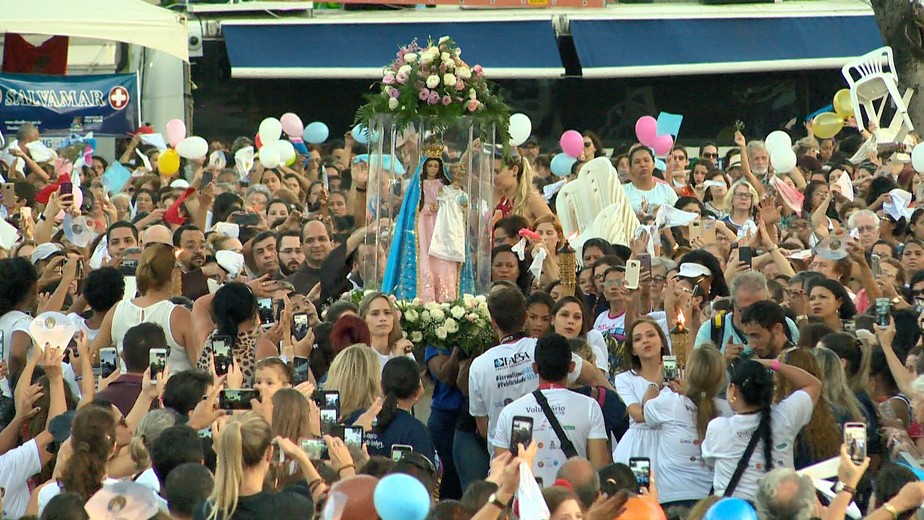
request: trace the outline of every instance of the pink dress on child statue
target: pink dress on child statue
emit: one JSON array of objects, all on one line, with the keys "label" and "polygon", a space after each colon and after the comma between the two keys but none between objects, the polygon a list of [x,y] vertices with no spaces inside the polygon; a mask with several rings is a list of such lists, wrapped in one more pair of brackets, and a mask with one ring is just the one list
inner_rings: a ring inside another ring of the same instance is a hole
[{"label": "pink dress on child statue", "polygon": [[439,191],[444,185],[439,179],[427,179],[422,181],[421,197],[423,197],[423,207],[419,209],[417,226],[418,236],[418,275],[419,285],[417,295],[422,302],[441,302],[454,301],[459,297],[458,290],[459,263],[431,256],[429,252],[437,219],[438,211],[432,211],[431,207],[438,204]]}]

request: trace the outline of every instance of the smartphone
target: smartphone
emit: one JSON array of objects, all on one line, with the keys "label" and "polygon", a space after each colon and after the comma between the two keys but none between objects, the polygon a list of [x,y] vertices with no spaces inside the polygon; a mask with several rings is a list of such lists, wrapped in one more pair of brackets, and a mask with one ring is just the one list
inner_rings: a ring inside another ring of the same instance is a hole
[{"label": "smartphone", "polygon": [[334,424],[331,428],[329,436],[344,440],[345,432],[345,426],[342,424]]},{"label": "smartphone", "polygon": [[273,299],[268,297],[266,298],[260,298],[257,300],[258,306],[259,317],[263,326],[265,327],[270,325],[276,321],[273,309]]},{"label": "smartphone", "polygon": [[302,340],[308,333],[309,326],[308,319],[308,314],[305,312],[299,312],[292,315],[292,334],[298,340]]},{"label": "smartphone", "polygon": [[300,447],[311,460],[329,460],[329,454],[328,447],[325,441],[317,439],[300,439]]},{"label": "smartphone", "polygon": [[881,273],[880,256],[876,254],[872,254],[870,261],[870,266],[873,276],[878,277]]},{"label": "smartphone", "polygon": [[293,363],[293,383],[297,385],[308,380],[309,358],[305,357],[299,356],[294,356]]},{"label": "smartphone", "polygon": [[234,223],[240,226],[256,226],[259,222],[259,216],[255,213],[242,213],[244,214],[239,214],[234,217]]},{"label": "smartphone", "polygon": [[285,308],[285,304],[284,300],[280,299],[274,299],[273,302],[273,308],[275,316],[275,321],[279,321],[281,319],[282,313]]},{"label": "smartphone", "polygon": [[639,260],[628,260],[626,265],[625,286],[628,289],[633,290],[639,288],[639,282],[641,265]]},{"label": "smartphone", "polygon": [[119,266],[120,271],[123,276],[136,276],[136,272],[138,263],[138,260],[134,259],[126,259],[124,257]]},{"label": "smartphone", "polygon": [[61,182],[59,185],[59,190],[61,195],[72,195],[73,191],[73,186],[72,182]]},{"label": "smartphone", "polygon": [[739,254],[739,260],[744,263],[747,267],[751,267],[752,265],[753,249],[749,246],[741,246],[738,248]]},{"label": "smartphone", "polygon": [[3,183],[0,187],[0,195],[4,204],[8,207],[13,207],[17,201],[18,198],[15,193],[15,183]]},{"label": "smartphone", "polygon": [[340,407],[340,395],[339,391],[333,390],[317,390],[313,398],[320,408],[331,408],[338,412]]},{"label": "smartphone", "polygon": [[888,327],[890,322],[890,318],[891,302],[889,298],[876,298],[875,303],[876,321],[877,325],[884,327]]},{"label": "smartphone", "polygon": [[76,264],[76,278],[79,280],[83,278],[83,262],[82,260],[78,260]]},{"label": "smartphone", "polygon": [[858,422],[849,422],[844,424],[844,442],[847,446],[848,454],[855,464],[861,464],[865,459],[867,455],[867,445],[866,447],[867,437],[866,424]]},{"label": "smartphone", "polygon": [[206,171],[201,175],[200,190],[204,189],[213,181],[213,172]]},{"label": "smartphone", "polygon": [[272,456],[272,462],[277,464],[281,464],[285,463],[285,454],[276,440],[273,440],[271,443],[273,451]]},{"label": "smartphone", "polygon": [[651,255],[647,253],[641,253],[637,255],[637,257],[640,264],[640,271],[644,273],[645,272],[650,273],[652,268]]},{"label": "smartphone", "polygon": [[694,220],[688,224],[688,231],[689,241],[691,245],[696,239],[702,240],[703,232],[703,221],[698,219]]},{"label": "smartphone", "polygon": [[677,356],[670,355],[662,356],[662,363],[663,379],[665,383],[676,379],[678,375]]},{"label": "smartphone", "polygon": [[114,348],[104,348],[100,350],[99,358],[100,360],[101,376],[105,378],[109,376],[116,371],[117,365],[117,350]]},{"label": "smartphone", "polygon": [[703,220],[702,231],[701,239],[704,245],[710,245],[716,243],[716,221],[712,218]]},{"label": "smartphone", "polygon": [[526,416],[514,416],[512,422],[510,441],[510,448],[509,450],[515,458],[518,454],[519,444],[522,444],[526,449],[532,441],[533,431],[533,418]]},{"label": "smartphone", "polygon": [[343,431],[343,440],[347,446],[354,446],[359,449],[361,449],[363,441],[364,431],[361,426],[344,426]]},{"label": "smartphone", "polygon": [[856,330],[856,324],[855,320],[849,319],[842,320],[842,327],[843,331],[848,333],[855,334]]},{"label": "smartphone", "polygon": [[210,340],[212,347],[216,375],[220,376],[227,374],[231,366],[233,359],[231,349],[232,339],[224,335],[216,335]]},{"label": "smartphone", "polygon": [[3,330],[0,330],[0,360],[4,361],[6,360],[5,355],[5,351],[4,334]]},{"label": "smartphone", "polygon": [[401,460],[405,453],[410,453],[414,451],[412,446],[399,444],[394,444],[391,448],[391,456],[392,460],[396,462]]},{"label": "smartphone", "polygon": [[650,483],[650,459],[646,457],[631,457],[629,460],[629,468],[635,476],[637,482],[640,487],[648,487]]},{"label": "smartphone", "polygon": [[320,408],[321,424],[321,428],[322,434],[330,435],[333,431],[334,427],[337,423],[338,417],[337,409],[325,407]]},{"label": "smartphone", "polygon": [[223,410],[252,410],[251,400],[258,398],[258,391],[251,389],[222,389],[219,394],[219,407]]},{"label": "smartphone", "polygon": [[166,349],[160,348],[155,348],[149,350],[149,356],[150,376],[152,380],[156,380],[157,374],[163,372],[166,367],[167,353]]}]

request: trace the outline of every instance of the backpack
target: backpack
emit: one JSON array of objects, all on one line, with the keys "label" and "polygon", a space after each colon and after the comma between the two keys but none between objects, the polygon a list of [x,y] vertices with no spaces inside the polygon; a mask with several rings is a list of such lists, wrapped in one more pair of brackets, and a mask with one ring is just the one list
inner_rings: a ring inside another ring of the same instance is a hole
[{"label": "backpack", "polygon": [[722,343],[724,332],[725,319],[728,311],[719,311],[710,321],[710,337],[712,342],[717,348],[722,349]]}]

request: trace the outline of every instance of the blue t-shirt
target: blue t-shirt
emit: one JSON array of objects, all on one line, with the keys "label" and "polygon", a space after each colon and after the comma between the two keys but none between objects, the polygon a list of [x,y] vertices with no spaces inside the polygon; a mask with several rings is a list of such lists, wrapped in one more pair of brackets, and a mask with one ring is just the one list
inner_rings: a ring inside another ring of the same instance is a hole
[{"label": "blue t-shirt", "polygon": [[[390,457],[392,446],[398,444],[411,446],[413,451],[426,457],[432,462],[436,463],[435,452],[427,427],[405,410],[397,409],[395,418],[384,431],[378,432],[375,428],[365,433],[364,440],[370,456],[376,455]],[[360,410],[351,415],[344,423],[351,424],[366,410]]]},{"label": "blue t-shirt", "polygon": [[[434,382],[433,397],[432,395],[431,409],[454,413],[459,413],[467,403],[464,395],[457,387],[453,386],[447,385],[439,380],[436,375],[431,372],[430,373]],[[425,350],[425,363],[429,365],[429,361],[438,355],[450,355],[450,353],[443,351],[431,346],[427,346]]]}]

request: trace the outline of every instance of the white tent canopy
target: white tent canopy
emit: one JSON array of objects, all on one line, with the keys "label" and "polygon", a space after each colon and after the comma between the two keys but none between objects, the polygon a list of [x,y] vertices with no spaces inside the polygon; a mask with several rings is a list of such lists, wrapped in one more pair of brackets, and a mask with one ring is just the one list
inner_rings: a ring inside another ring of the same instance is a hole
[{"label": "white tent canopy", "polygon": [[3,14],[0,18],[0,33],[36,34],[53,36],[59,35],[109,40],[138,45],[167,53],[188,62],[187,30],[185,15],[155,6],[140,0],[3,0]]}]

